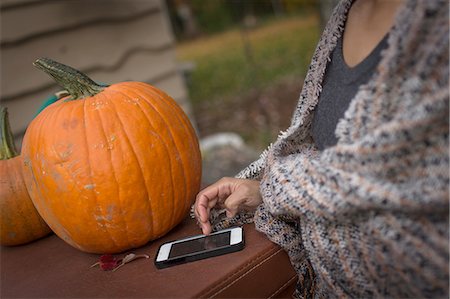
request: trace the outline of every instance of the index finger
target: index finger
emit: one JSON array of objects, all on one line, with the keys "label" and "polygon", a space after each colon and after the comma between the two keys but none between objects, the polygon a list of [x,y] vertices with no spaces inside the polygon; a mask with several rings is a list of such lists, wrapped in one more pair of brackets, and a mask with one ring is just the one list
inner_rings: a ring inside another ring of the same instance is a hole
[{"label": "index finger", "polygon": [[[204,222],[208,220],[210,211],[217,203],[221,198],[221,193],[224,193],[221,189],[226,181],[222,179],[207,187],[198,193],[194,207],[198,214],[198,217],[201,222]],[[225,194],[222,194],[222,197],[227,197],[228,195],[226,191]]]},{"label": "index finger", "polygon": [[195,205],[195,209],[197,213],[198,217],[201,222],[205,222],[208,221],[211,208],[215,206],[217,202],[217,198],[211,198],[207,196],[209,195],[202,193],[200,193],[197,198]]}]

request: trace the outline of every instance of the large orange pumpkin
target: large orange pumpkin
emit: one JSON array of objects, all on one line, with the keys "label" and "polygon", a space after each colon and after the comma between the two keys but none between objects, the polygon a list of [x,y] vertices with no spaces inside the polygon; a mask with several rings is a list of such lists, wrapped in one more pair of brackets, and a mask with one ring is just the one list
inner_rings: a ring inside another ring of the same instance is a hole
[{"label": "large orange pumpkin", "polygon": [[116,253],[140,246],[165,234],[185,218],[200,187],[201,173],[201,159],[197,137],[186,115],[173,99],[163,92],[148,84],[137,82],[124,82],[106,86],[97,84],[78,71],[49,59],[38,59],[34,65],[51,75],[70,95],[45,108],[30,124],[25,135],[22,149],[28,190],[37,210],[56,234],[71,245],[83,251],[95,253]]},{"label": "large orange pumpkin", "polygon": [[8,246],[25,244],[47,235],[51,232],[50,228],[46,225],[45,221],[41,218],[34,206],[29,196],[23,179],[22,170],[22,158],[16,151],[8,120],[7,107],[0,107],[0,244]]}]

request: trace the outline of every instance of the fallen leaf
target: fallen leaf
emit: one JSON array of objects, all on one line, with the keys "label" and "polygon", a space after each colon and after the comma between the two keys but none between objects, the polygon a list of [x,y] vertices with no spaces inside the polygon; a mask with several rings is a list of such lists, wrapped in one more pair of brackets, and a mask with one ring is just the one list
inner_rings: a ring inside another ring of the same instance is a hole
[{"label": "fallen leaf", "polygon": [[100,261],[96,263],[92,265],[91,264],[91,268],[95,266],[99,265],[101,269],[105,271],[109,271],[115,269],[122,261],[122,259],[119,259],[113,256],[113,255],[108,254],[106,255],[102,255],[99,260]]},{"label": "fallen leaf", "polygon": [[109,254],[103,255],[98,259],[100,260],[92,265],[91,264],[91,268],[96,266],[100,266],[101,269],[105,271],[114,271],[116,270],[127,263],[128,263],[136,259],[143,258],[149,258],[149,256],[144,254],[140,255],[137,255],[133,253],[129,253],[122,259]]}]

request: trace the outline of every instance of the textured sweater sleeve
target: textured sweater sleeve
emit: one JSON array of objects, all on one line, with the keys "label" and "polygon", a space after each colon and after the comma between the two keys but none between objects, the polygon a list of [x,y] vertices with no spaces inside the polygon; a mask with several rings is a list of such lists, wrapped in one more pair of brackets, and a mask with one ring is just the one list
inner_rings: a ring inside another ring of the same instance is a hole
[{"label": "textured sweater sleeve", "polygon": [[312,216],[334,221],[347,220],[349,216],[369,211],[410,213],[419,210],[426,213],[428,206],[434,209],[448,207],[448,89],[443,89],[436,97],[428,100],[412,108],[404,119],[389,121],[355,143],[338,145],[325,151],[314,159],[309,146],[300,147],[297,152],[286,155],[277,155],[275,151],[269,155],[264,175],[262,192],[266,203],[273,214],[286,214],[298,216]]},{"label": "textured sweater sleeve", "polygon": [[[320,154],[315,154],[312,146],[304,144],[291,153],[275,148],[268,155],[261,187],[264,203],[255,217],[256,226],[287,250],[301,277],[305,275],[305,267],[297,261],[306,255],[315,270],[319,292],[338,295],[393,297],[431,297],[444,296],[448,291],[448,215],[449,211],[448,104],[449,91],[447,84],[435,84],[433,90],[423,96],[421,100],[399,112],[393,117],[351,142],[342,142]],[[299,220],[301,234],[296,239],[291,231],[292,222],[280,223],[284,217]],[[355,115],[357,108],[356,102],[347,114]],[[448,69],[439,75],[448,80]]]}]

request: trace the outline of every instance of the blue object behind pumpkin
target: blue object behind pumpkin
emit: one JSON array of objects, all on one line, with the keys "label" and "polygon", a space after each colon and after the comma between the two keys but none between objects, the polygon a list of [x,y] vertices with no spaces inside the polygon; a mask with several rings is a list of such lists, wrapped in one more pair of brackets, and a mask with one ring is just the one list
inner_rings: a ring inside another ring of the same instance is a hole
[{"label": "blue object behind pumpkin", "polygon": [[58,99],[56,95],[51,95],[53,96],[48,97],[41,105],[36,113],[34,117],[35,117],[48,106],[57,101]]},{"label": "blue object behind pumpkin", "polygon": [[[57,92],[51,96],[46,99],[41,105],[36,113],[33,118],[34,118],[48,106],[57,101],[61,98],[65,96],[69,95],[66,90],[62,90],[58,92]],[[105,87],[109,86],[109,85],[105,83],[98,82],[96,83]]]}]

